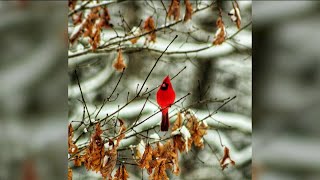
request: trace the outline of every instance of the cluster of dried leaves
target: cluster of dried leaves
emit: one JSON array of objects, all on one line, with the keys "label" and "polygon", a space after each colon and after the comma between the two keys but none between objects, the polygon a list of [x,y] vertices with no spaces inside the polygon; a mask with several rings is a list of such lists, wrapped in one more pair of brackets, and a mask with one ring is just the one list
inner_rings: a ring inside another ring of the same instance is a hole
[{"label": "cluster of dried leaves", "polygon": [[190,150],[193,143],[196,147],[200,148],[204,148],[203,137],[207,132],[208,126],[204,120],[200,122],[194,114],[190,111],[186,111],[184,114],[184,119],[181,114],[182,113],[178,113],[177,118],[172,128],[172,133],[173,137],[174,145],[180,152],[184,152],[184,151],[188,152],[189,148]]},{"label": "cluster of dried leaves", "polygon": [[[194,146],[202,149],[204,146],[203,136],[207,133],[208,126],[205,121],[199,121],[195,115],[190,111],[185,111],[184,118],[180,112],[177,114],[177,118],[172,128],[172,138],[167,140],[163,145],[161,142],[156,142],[156,145],[149,144],[145,145],[143,141],[137,146],[136,155],[137,163],[140,168],[146,169],[149,175],[149,179],[156,180],[169,179],[166,170],[171,170],[172,174],[178,175],[180,172],[178,157],[178,153],[188,152],[191,148],[193,143]],[[222,170],[226,168],[229,163],[234,165],[235,163],[230,157],[229,153],[229,149],[225,147],[224,155],[220,162]],[[141,146],[144,146],[144,150],[143,155],[140,151]]]},{"label": "cluster of dried leaves", "polygon": [[[75,152],[73,147],[76,146],[72,141],[73,135],[73,130],[71,124],[69,126],[69,131],[68,142],[69,146],[68,150],[70,155],[75,155],[73,159],[74,163],[74,166],[80,166],[84,164],[87,170],[91,170],[96,172],[100,172],[104,179],[112,179],[112,172],[116,165],[117,159],[117,150],[119,146],[120,142],[125,136],[124,132],[126,129],[123,120],[119,119],[120,127],[119,131],[117,136],[112,139],[109,138],[106,146],[101,136],[104,133],[101,129],[100,123],[95,124],[95,133],[91,136],[89,144],[83,151],[79,152],[77,147]],[[120,166],[118,172],[119,171],[116,175],[114,179],[128,177],[128,173],[126,171],[124,166]],[[69,167],[68,172],[68,178],[72,180],[72,171]]]},{"label": "cluster of dried leaves", "polygon": [[[167,16],[170,20],[173,17],[175,21],[179,20],[180,16],[180,0],[172,0],[168,11]],[[193,10],[192,5],[189,0],[184,0],[185,6],[185,13],[184,20],[185,22],[191,19],[192,18],[192,14]]]},{"label": "cluster of dried leaves", "polygon": [[[90,9],[88,14],[84,15],[83,11],[80,11],[73,14],[71,18],[72,21],[75,26],[73,33],[70,36],[69,40],[72,45],[77,39],[81,38],[80,37],[84,38],[88,37],[89,39],[88,40],[91,46],[93,51],[94,51],[98,48],[100,41],[101,37],[100,35],[102,28],[108,28],[113,26],[110,22],[111,19],[108,11],[107,7],[104,7],[98,6]],[[77,3],[77,1],[73,0],[69,0],[69,10],[74,11]]]},{"label": "cluster of dried leaves", "polygon": [[[192,111],[186,110],[183,115],[179,112],[176,120],[172,128],[171,137],[162,144],[159,140],[154,144],[146,144],[142,141],[137,147],[134,159],[140,169],[146,169],[150,179],[155,180],[169,179],[166,170],[170,170],[173,174],[177,175],[180,173],[179,162],[178,158],[180,153],[187,152],[192,148],[192,144],[198,148],[204,148],[204,142],[203,138],[206,133],[207,135],[208,126],[205,121],[200,121]],[[118,156],[117,151],[120,142],[125,136],[126,127],[125,126],[123,120],[119,119],[120,128],[117,134],[114,138],[107,138],[107,142],[100,137],[103,133],[99,122],[95,126],[95,131],[91,136],[89,144],[83,151],[79,152],[77,146],[72,142],[73,134],[73,129],[70,123],[69,128],[68,144],[69,146],[68,151],[70,155],[74,155],[74,166],[80,166],[84,164],[87,170],[91,170],[96,172],[100,172],[104,179],[122,180],[126,180],[129,176],[125,166],[122,162],[112,179],[112,172],[116,165]],[[224,150],[224,154],[220,162],[223,171],[230,163],[235,166],[235,162],[230,157],[229,149],[225,146]],[[72,169],[68,167],[68,178],[72,180]],[[143,152],[140,150],[142,145]]]},{"label": "cluster of dried leaves", "polygon": [[[108,28],[113,26],[110,22],[111,19],[107,7],[103,7],[99,6],[92,8],[90,8],[90,11],[84,15],[83,11],[77,11],[76,6],[78,4],[78,0],[69,0],[68,5],[71,12],[76,11],[72,14],[71,19],[75,27],[73,33],[69,36],[69,41],[72,45],[78,38],[84,38],[88,37],[88,40],[91,46],[94,52],[99,46],[101,33],[102,28]],[[147,42],[156,42],[156,31],[155,33],[156,27],[153,18],[150,16],[145,20],[143,29],[147,32],[152,32],[148,34]],[[170,20],[173,16],[175,20],[179,20],[180,14],[180,0],[172,0],[171,4],[170,4],[167,16]],[[188,0],[184,0],[185,6],[185,12],[184,21],[187,21],[191,19],[193,10],[192,5]],[[137,42],[141,34],[140,30],[139,33],[132,33],[136,37],[129,40],[134,44]]]},{"label": "cluster of dried leaves", "polygon": [[[216,22],[217,30],[215,34],[215,37],[213,43],[214,45],[218,45],[222,44],[225,40],[226,34],[225,26],[223,21],[222,18],[221,9],[219,9],[219,16]],[[232,2],[233,10],[232,8],[228,14],[233,22],[235,23],[238,29],[240,29],[241,23],[241,18],[239,5],[238,5],[237,1],[233,1],[235,2]]]},{"label": "cluster of dried leaves", "polygon": [[168,140],[164,145],[160,142],[157,142],[155,147],[153,148],[150,144],[146,144],[145,149],[143,154],[141,158],[139,150],[137,150],[137,156],[138,160],[137,163],[140,168],[142,168],[146,169],[149,175],[149,179],[157,180],[168,179],[168,177],[166,173],[166,169],[170,169],[173,173],[177,175],[180,171],[178,161],[178,154],[177,149],[175,149],[171,140]]}]

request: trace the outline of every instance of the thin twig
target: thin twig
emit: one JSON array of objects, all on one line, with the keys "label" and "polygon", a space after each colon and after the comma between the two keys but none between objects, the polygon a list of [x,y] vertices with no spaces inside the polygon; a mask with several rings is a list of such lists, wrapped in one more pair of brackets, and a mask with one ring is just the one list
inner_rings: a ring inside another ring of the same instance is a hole
[{"label": "thin twig", "polygon": [[115,87],[110,95],[107,99],[109,101],[111,97],[117,88],[122,78],[125,71],[125,68],[123,68],[123,72],[122,70],[121,75]]},{"label": "thin twig", "polygon": [[77,74],[77,70],[75,70],[75,73],[77,81],[80,91],[82,100],[86,109],[90,122],[91,124],[91,119],[90,114],[88,110],[88,108],[85,101],[82,91],[80,84],[80,82]]},{"label": "thin twig", "polygon": [[156,66],[158,62],[163,55],[167,50],[169,47],[175,40],[178,36],[177,34],[174,38],[169,44],[166,48],[157,59],[150,71],[144,81],[138,93],[137,94],[138,97],[143,88],[147,80],[151,74],[153,70]]}]

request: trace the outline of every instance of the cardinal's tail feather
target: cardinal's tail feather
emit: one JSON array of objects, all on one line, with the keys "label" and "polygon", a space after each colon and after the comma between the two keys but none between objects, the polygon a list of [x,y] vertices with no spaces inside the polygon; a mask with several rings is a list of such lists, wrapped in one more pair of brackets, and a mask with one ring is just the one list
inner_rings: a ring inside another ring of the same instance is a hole
[{"label": "cardinal's tail feather", "polygon": [[168,131],[170,123],[169,122],[168,112],[164,113],[162,113],[161,129],[161,131]]}]

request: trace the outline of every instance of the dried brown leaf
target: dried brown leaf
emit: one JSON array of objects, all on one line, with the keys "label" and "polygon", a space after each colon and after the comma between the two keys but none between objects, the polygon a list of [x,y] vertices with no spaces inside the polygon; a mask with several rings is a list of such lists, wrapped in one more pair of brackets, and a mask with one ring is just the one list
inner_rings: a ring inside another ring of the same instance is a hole
[{"label": "dried brown leaf", "polygon": [[[156,42],[156,32],[154,30],[156,30],[155,24],[153,19],[152,16],[149,16],[146,20],[144,24],[144,29],[146,32],[151,32],[149,35],[148,37],[148,41],[151,42]],[[152,32],[150,31],[154,31],[155,32]]]},{"label": "dried brown leaf", "polygon": [[176,148],[175,150],[171,140],[168,140],[164,145],[158,142],[157,145],[157,149],[154,151],[153,156],[154,156],[153,159],[157,159],[156,158],[160,159],[164,158],[166,161],[166,168],[167,168],[171,169],[174,174],[178,174],[180,172],[179,168],[178,159],[178,152]]},{"label": "dried brown leaf", "polygon": [[192,17],[193,9],[191,4],[189,0],[184,0],[186,8],[185,13],[184,20],[185,22],[191,19],[192,19]]},{"label": "dried brown leaf", "polygon": [[203,148],[204,147],[203,138],[204,135],[208,133],[207,132],[208,127],[204,122],[200,122],[197,128],[197,130],[194,136],[193,137],[194,145],[197,147]]},{"label": "dried brown leaf", "polygon": [[104,143],[101,137],[102,131],[100,127],[100,123],[97,123],[95,127],[96,131],[95,132],[91,137],[89,146],[86,151],[86,155],[84,156],[85,160],[85,165],[88,170],[90,169],[96,172],[100,171],[100,169],[102,165],[104,156],[105,156],[104,145]]},{"label": "dried brown leaf", "polygon": [[237,1],[236,1],[232,2],[233,9],[228,13],[228,14],[233,22],[236,24],[238,29],[240,29],[241,23],[241,18],[240,9],[238,4]]},{"label": "dried brown leaf", "polygon": [[186,120],[187,118],[187,123],[186,127],[187,127],[191,135],[191,138],[189,139],[188,146],[189,146],[188,149],[191,148],[191,145],[193,142],[196,147],[204,148],[203,137],[207,132],[208,127],[204,120],[200,122],[199,122],[196,116],[191,112],[187,111],[185,114]]},{"label": "dried brown leaf", "polygon": [[171,4],[170,4],[167,16],[170,20],[173,15],[174,19],[175,20],[177,20],[175,21],[179,20],[180,14],[180,0],[172,0]]},{"label": "dried brown leaf", "polygon": [[180,150],[178,151],[182,152],[186,151],[186,144],[184,140],[183,139],[182,135],[175,135],[173,138],[173,144],[174,148]]},{"label": "dried brown leaf", "polygon": [[106,155],[103,160],[103,164],[100,171],[103,177],[103,178],[112,179],[112,177],[111,175],[113,170],[116,165],[117,159],[117,150],[118,149],[114,148],[111,150],[106,152]]},{"label": "dried brown leaf", "polygon": [[215,36],[215,38],[213,42],[214,45],[218,45],[222,44],[225,40],[226,33],[224,23],[222,19],[221,13],[219,18],[218,16],[218,18],[216,22],[217,30]]},{"label": "dried brown leaf", "polygon": [[189,137],[190,139],[190,134],[185,126],[182,126],[183,122],[183,120],[182,116],[180,112],[178,112],[176,121],[175,122],[172,128],[172,132],[173,138],[172,137],[173,143],[173,145],[174,149],[178,149],[181,152],[188,151],[188,145],[187,147],[188,141]]},{"label": "dried brown leaf", "polygon": [[166,164],[165,166],[166,158],[165,160],[164,158],[160,160],[160,165],[155,168],[152,175],[149,176],[149,179],[152,180],[169,180],[168,176],[167,175],[165,169],[166,171]]},{"label": "dried brown leaf", "polygon": [[93,52],[94,51],[98,48],[100,41],[101,37],[100,39],[100,30],[96,29],[95,28],[95,33],[92,35],[90,40],[89,41],[92,47]]},{"label": "dried brown leaf", "polygon": [[118,171],[117,169],[115,176],[114,174],[114,179],[112,180],[127,180],[129,177],[129,175],[124,165],[122,164],[123,165],[119,166]]},{"label": "dried brown leaf", "polygon": [[148,32],[155,30],[155,24],[153,19],[152,16],[149,16],[145,21],[144,25],[144,29],[147,33]]},{"label": "dried brown leaf", "polygon": [[122,119],[118,119],[120,123],[120,128],[117,139],[115,147],[117,148],[120,144],[120,141],[125,137],[125,133],[124,133],[126,129],[126,127],[124,121]]},{"label": "dried brown leaf", "polygon": [[102,177],[110,179],[112,179],[112,176],[111,175],[113,170],[117,163],[117,151],[115,150],[108,152],[109,155],[107,156],[105,156],[103,166],[102,166],[100,171],[102,175]]},{"label": "dried brown leaf", "polygon": [[152,148],[150,144],[147,144],[145,148],[145,150],[142,156],[142,157],[138,163],[138,164],[140,168],[144,168],[148,169],[150,166],[149,162],[152,160],[152,156],[153,152]]},{"label": "dried brown leaf", "polygon": [[234,167],[235,163],[232,159],[231,159],[229,150],[225,145],[224,150],[224,154],[221,160],[220,161],[220,165],[222,168],[223,171],[229,164],[232,164]]},{"label": "dried brown leaf", "polygon": [[126,68],[126,63],[125,65],[122,53],[122,51],[123,50],[119,49],[117,57],[114,61],[113,66],[117,71],[121,72],[125,69],[123,68]]}]

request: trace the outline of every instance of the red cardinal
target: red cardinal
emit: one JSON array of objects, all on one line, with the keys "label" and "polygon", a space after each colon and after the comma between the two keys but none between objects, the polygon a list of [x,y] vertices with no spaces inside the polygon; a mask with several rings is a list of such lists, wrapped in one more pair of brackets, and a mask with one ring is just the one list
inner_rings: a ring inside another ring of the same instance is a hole
[{"label": "red cardinal", "polygon": [[162,113],[161,130],[162,131],[168,131],[170,123],[169,122],[168,112],[169,108],[168,106],[169,106],[174,102],[175,98],[175,92],[171,84],[169,76],[166,76],[163,81],[156,95],[157,97],[157,102],[161,108]]}]

